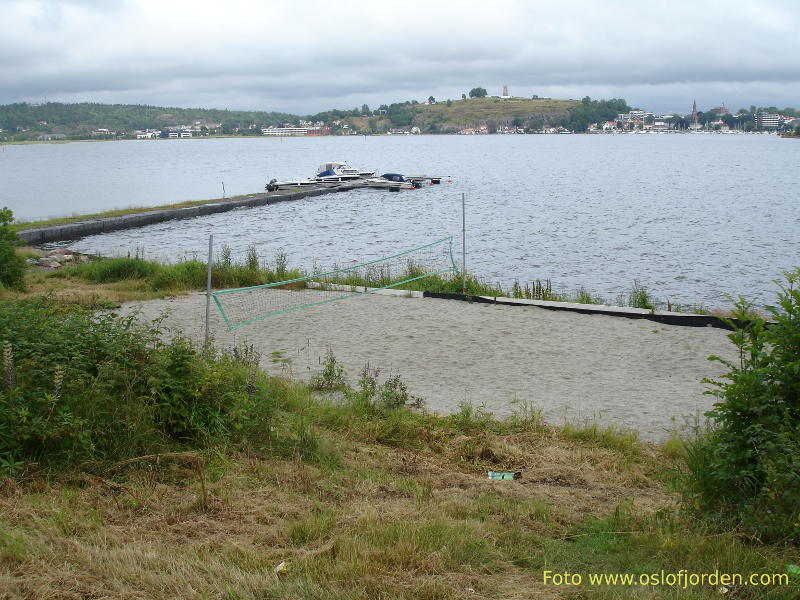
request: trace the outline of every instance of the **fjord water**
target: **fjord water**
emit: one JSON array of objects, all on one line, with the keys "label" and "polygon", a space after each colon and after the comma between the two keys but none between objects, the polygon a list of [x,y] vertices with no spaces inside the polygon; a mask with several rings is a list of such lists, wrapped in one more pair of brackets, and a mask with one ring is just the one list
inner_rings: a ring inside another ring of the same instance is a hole
[{"label": "fjord water", "polygon": [[612,301],[639,279],[659,300],[727,308],[726,294],[743,295],[763,303],[774,299],[774,279],[800,262],[800,206],[797,189],[800,143],[770,135],[520,135],[516,136],[421,136],[201,139],[5,146],[0,156],[3,185],[1,205],[8,205],[20,220],[220,197],[223,183],[227,196],[261,191],[267,180],[308,177],[320,162],[343,159],[355,166],[395,172],[451,176],[453,182],[402,193],[368,190],[336,194],[89,237],[69,244],[75,250],[110,255],[144,250],[145,255],[172,260],[205,253],[209,232],[239,255],[253,242],[261,256],[269,260],[282,247],[292,265],[308,268],[384,256],[452,234],[460,257],[461,193],[466,193],[467,267],[485,280],[509,284],[514,280],[551,279],[557,289],[571,291],[581,286]]}]

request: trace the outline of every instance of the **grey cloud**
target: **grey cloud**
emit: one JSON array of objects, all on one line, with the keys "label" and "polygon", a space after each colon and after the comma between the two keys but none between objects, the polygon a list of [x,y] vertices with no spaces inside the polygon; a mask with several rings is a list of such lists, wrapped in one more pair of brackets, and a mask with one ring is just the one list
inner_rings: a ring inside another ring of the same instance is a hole
[{"label": "grey cloud", "polygon": [[59,2],[10,3],[9,17],[0,26],[6,48],[0,57],[0,103],[36,98],[90,99],[189,106],[204,105],[235,108],[272,108],[302,112],[435,96],[454,97],[476,85],[499,88],[505,82],[520,94],[569,89],[575,97],[607,90],[606,96],[638,95],[627,100],[643,106],[713,85],[757,96],[767,89],[782,95],[773,102],[786,104],[800,96],[797,35],[798,10],[792,1],[742,2],[730,6],[715,0],[679,1],[658,8],[620,0],[603,2],[547,1],[532,3],[512,0],[498,1],[490,15],[477,4],[461,3],[455,11],[452,3],[409,1],[408,15],[425,14],[426,18],[410,18],[407,23],[389,23],[375,3],[343,2],[332,17],[330,5],[321,2],[249,4],[232,0],[222,13],[215,2],[144,4],[139,0],[117,1],[63,0]]}]

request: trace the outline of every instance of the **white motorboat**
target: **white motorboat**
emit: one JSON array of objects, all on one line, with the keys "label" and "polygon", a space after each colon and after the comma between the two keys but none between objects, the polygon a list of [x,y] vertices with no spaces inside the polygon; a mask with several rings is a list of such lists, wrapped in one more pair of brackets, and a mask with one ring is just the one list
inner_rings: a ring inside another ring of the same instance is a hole
[{"label": "white motorboat", "polygon": [[355,168],[343,162],[328,162],[320,165],[317,170],[315,180],[324,183],[330,183],[352,181],[369,178],[375,175],[375,171],[367,171]]},{"label": "white motorboat", "polygon": [[391,191],[398,191],[402,189],[413,189],[420,186],[416,182],[408,180],[402,175],[394,173],[386,173],[378,177],[374,177],[366,178],[362,185],[365,187],[369,187],[377,189],[387,189]]},{"label": "white motorboat", "polygon": [[318,166],[316,177],[305,179],[278,181],[274,178],[264,187],[268,191],[273,191],[313,186],[329,187],[344,184],[354,187],[365,187],[395,191],[418,188],[422,186],[423,182],[437,183],[441,182],[441,177],[432,177],[421,175],[417,175],[406,177],[397,173],[386,173],[377,177],[375,171],[367,171],[354,168],[343,162],[329,162]]},{"label": "white motorboat", "polygon": [[305,179],[281,181],[277,181],[276,179],[272,179],[265,185],[265,190],[269,192],[285,189],[303,187],[316,186],[321,183],[313,179]]}]

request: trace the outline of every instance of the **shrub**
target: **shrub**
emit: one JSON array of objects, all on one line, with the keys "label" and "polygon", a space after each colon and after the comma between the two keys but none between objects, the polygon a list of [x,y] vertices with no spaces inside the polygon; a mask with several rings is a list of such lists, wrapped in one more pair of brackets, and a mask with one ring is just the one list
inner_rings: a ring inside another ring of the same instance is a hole
[{"label": "shrub", "polygon": [[20,291],[24,291],[24,276],[26,264],[24,259],[16,254],[15,249],[18,239],[16,235],[9,226],[13,220],[13,215],[11,210],[5,207],[0,210],[0,288],[5,287]]},{"label": "shrub", "polygon": [[729,370],[720,381],[708,381],[718,388],[711,393],[721,399],[707,415],[711,421],[709,433],[687,446],[688,475],[685,479],[684,498],[689,507],[705,514],[718,514],[726,524],[740,527],[754,537],[767,541],[800,541],[800,354],[800,291],[796,288],[800,277],[800,268],[786,275],[786,284],[781,283],[776,307],[766,307],[775,323],[769,323],[752,312],[750,303],[740,298],[733,316],[742,323],[729,336],[740,352],[736,363],[713,357],[727,366]]},{"label": "shrub", "polygon": [[242,441],[267,434],[275,400],[267,391],[266,375],[256,371],[251,361],[240,356],[197,351],[189,341],[178,337],[168,342],[161,341],[158,323],[138,326],[133,317],[123,318],[110,313],[94,313],[77,306],[62,305],[46,298],[0,303],[0,339],[3,345],[0,396],[0,457],[9,472],[30,464],[76,464],[82,461],[118,460],[180,447]]},{"label": "shrub", "polygon": [[346,378],[344,368],[336,358],[332,350],[329,348],[326,353],[325,360],[323,364],[323,368],[319,375],[313,376],[310,381],[310,385],[311,389],[323,391],[333,391],[342,389],[346,387]]}]

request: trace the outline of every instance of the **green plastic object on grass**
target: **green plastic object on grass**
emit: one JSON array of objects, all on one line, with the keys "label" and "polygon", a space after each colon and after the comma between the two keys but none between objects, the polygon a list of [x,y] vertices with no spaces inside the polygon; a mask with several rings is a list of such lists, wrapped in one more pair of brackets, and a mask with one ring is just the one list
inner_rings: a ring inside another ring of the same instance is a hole
[{"label": "green plastic object on grass", "polygon": [[488,471],[488,480],[513,480],[521,478],[521,472],[500,472]]}]

